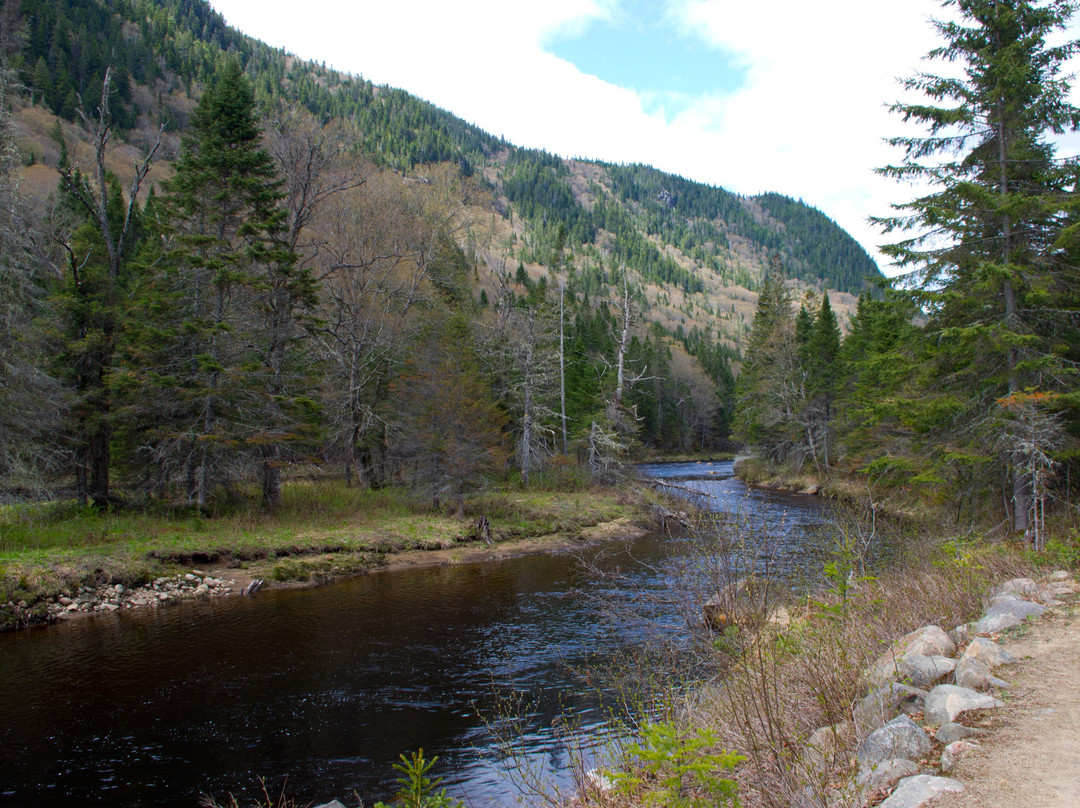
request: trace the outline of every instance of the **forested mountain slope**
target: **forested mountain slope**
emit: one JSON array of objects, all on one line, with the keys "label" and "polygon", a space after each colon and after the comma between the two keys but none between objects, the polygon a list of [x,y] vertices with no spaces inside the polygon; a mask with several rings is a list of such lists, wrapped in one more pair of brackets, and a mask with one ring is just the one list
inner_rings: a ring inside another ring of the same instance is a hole
[{"label": "forested mountain slope", "polygon": [[[477,354],[462,388],[491,388],[496,408],[472,414],[516,444],[524,477],[533,458],[572,452],[599,464],[599,446],[713,447],[727,443],[734,380],[766,265],[784,273],[798,297],[829,293],[842,324],[877,267],[853,239],[817,210],[774,193],[751,199],[642,166],[570,160],[509,144],[410,94],[297,59],[232,30],[203,0],[8,0],[4,5],[4,63],[24,88],[12,130],[20,193],[37,199],[30,250],[47,265],[45,288],[25,298],[47,300],[52,323],[29,366],[51,353],[59,358],[43,371],[72,394],[73,431],[59,442],[56,457],[73,457],[86,478],[115,469],[171,482],[211,439],[222,446],[219,472],[241,455],[270,474],[289,457],[337,458],[367,481],[401,471],[423,448],[404,440],[406,380],[419,387],[443,358],[424,352],[435,340]],[[178,273],[201,249],[191,217],[216,143],[239,135],[213,131],[206,103],[245,120],[255,114],[270,163],[257,156],[249,136],[238,146],[265,170],[267,187],[250,198],[263,224],[228,237],[248,244],[250,266],[200,280]],[[141,400],[176,405],[176,387],[186,384],[215,407],[222,406],[221,373],[236,384],[232,426],[218,419],[203,437],[194,436],[194,411],[155,412]],[[164,320],[209,286],[235,311],[192,311],[186,324]],[[152,151],[136,202],[124,219],[135,168]],[[182,350],[195,351],[199,367],[163,376]],[[556,403],[549,360],[557,352],[561,370]],[[98,117],[104,87],[108,88],[108,126]],[[121,251],[109,233],[131,226]],[[147,430],[176,421],[149,442]],[[425,431],[463,428],[427,423]]]}]

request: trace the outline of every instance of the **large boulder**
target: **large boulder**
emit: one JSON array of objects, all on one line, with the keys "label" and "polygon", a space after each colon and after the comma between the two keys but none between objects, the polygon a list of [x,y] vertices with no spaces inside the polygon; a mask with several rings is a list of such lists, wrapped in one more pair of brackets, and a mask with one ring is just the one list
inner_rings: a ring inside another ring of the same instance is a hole
[{"label": "large boulder", "polygon": [[1002,600],[1011,598],[1044,601],[1053,600],[1053,593],[1043,586],[1031,579],[1022,577],[1009,580],[997,587],[991,594],[992,601]]},{"label": "large boulder", "polygon": [[903,682],[917,688],[929,688],[941,681],[953,673],[957,662],[944,656],[936,655],[908,654],[901,658],[897,668]]},{"label": "large boulder", "polygon": [[905,714],[894,719],[867,737],[857,748],[856,755],[860,768],[869,769],[889,759],[902,759],[917,760],[930,752],[932,745],[928,734]]},{"label": "large boulder", "polygon": [[903,680],[902,660],[906,657],[915,656],[952,657],[956,654],[956,644],[939,626],[925,626],[900,638],[870,666],[868,678],[872,686],[879,687],[890,681]]},{"label": "large boulder", "polygon": [[938,685],[926,697],[924,707],[924,715],[927,723],[934,726],[939,726],[952,722],[962,714],[1004,706],[1003,702],[986,694],[971,689],[953,685]]},{"label": "large boulder", "polygon": [[954,681],[957,686],[979,691],[985,691],[993,689],[1008,688],[1008,682],[994,676],[990,667],[984,660],[977,658],[968,658],[964,657],[957,665],[955,670]]},{"label": "large boulder", "polygon": [[917,712],[923,710],[927,691],[909,686],[891,682],[874,690],[861,700],[854,709],[853,715],[857,736],[862,737],[881,727],[901,713]]},{"label": "large boulder", "polygon": [[1034,602],[1023,600],[999,600],[991,605],[984,616],[976,625],[976,634],[993,634],[1020,625],[1026,619],[1033,616],[1042,616],[1045,611],[1045,607]]},{"label": "large boulder", "polygon": [[1006,665],[1015,664],[1017,661],[1015,657],[1000,645],[992,640],[984,637],[976,637],[971,641],[960,660],[977,659],[985,663],[991,668]]},{"label": "large boulder", "polygon": [[877,808],[918,808],[930,802],[942,793],[963,791],[963,785],[958,780],[928,775],[917,775],[900,781],[899,785],[892,795],[880,804]]}]

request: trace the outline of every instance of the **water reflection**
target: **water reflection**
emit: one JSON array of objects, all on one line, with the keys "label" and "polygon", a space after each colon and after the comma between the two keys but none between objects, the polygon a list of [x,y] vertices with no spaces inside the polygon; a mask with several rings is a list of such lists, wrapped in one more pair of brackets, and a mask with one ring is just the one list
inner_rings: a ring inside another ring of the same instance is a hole
[{"label": "water reflection", "polygon": [[[260,776],[275,790],[289,773],[289,791],[308,801],[338,797],[351,803],[354,791],[368,803],[393,791],[391,766],[400,752],[420,747],[438,756],[450,789],[476,805],[511,802],[517,794],[493,745],[491,722],[498,724],[498,696],[512,690],[524,695],[531,709],[520,729],[526,754],[556,783],[566,776],[569,740],[554,720],[560,714],[576,715],[586,738],[602,739],[607,721],[593,694],[575,677],[575,667],[611,643],[610,627],[597,612],[596,595],[602,591],[610,599],[670,586],[670,562],[686,549],[684,540],[653,534],[629,545],[592,549],[587,556],[599,570],[622,570],[626,591],[612,590],[610,578],[587,576],[577,556],[563,554],[373,575],[311,590],[271,590],[255,598],[186,603],[155,612],[116,614],[0,638],[0,806],[90,805],[193,806],[201,793],[251,795]],[[715,510],[744,513],[756,524],[785,533],[787,563],[792,569],[813,540],[803,529],[821,520],[817,501],[752,492],[733,479],[728,463],[649,466],[644,472],[691,489]]]}]

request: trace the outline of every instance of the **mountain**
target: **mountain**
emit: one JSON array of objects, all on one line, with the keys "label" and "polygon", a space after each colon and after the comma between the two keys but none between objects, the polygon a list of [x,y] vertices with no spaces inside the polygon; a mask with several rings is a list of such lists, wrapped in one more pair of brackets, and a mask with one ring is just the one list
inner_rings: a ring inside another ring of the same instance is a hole
[{"label": "mountain", "polygon": [[[380,193],[403,197],[448,188],[445,178],[452,174],[473,190],[456,201],[464,212],[450,234],[460,257],[446,255],[455,280],[481,306],[513,286],[512,295],[548,296],[566,278],[568,303],[584,351],[587,348],[599,374],[611,355],[617,303],[631,291],[635,313],[634,333],[644,353],[660,350],[668,379],[694,392],[693,398],[705,410],[729,411],[732,367],[737,368],[766,266],[782,265],[798,299],[827,290],[842,324],[853,312],[857,295],[879,272],[871,257],[843,230],[817,209],[774,192],[748,198],[643,165],[569,160],[535,149],[521,149],[397,88],[377,85],[294,57],[231,29],[204,0],[21,0],[21,46],[7,61],[17,69],[30,101],[18,115],[24,191],[43,200],[55,191],[62,162],[77,161],[93,151],[79,122],[79,107],[94,108],[109,69],[116,131],[106,166],[124,182],[140,151],[165,131],[161,152],[145,187],[161,183],[180,153],[180,138],[205,87],[231,61],[239,61],[254,87],[257,105],[267,121],[280,121],[303,110],[317,125],[338,127],[342,150],[371,176]],[[670,409],[691,398],[689,392],[670,395]],[[597,404],[581,402],[581,413]]]}]

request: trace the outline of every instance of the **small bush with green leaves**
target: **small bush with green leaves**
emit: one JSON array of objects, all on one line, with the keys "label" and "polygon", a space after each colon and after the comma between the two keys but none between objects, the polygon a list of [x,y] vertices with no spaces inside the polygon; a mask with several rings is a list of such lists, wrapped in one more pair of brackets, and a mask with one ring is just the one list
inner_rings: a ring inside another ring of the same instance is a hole
[{"label": "small bush with green leaves", "polygon": [[730,751],[714,751],[719,741],[713,732],[702,728],[692,731],[681,731],[673,721],[646,724],[641,744],[633,744],[628,750],[636,765],[633,772],[612,772],[611,776],[619,792],[632,797],[643,804],[676,808],[710,808],[722,806],[738,807],[737,784],[733,779],[722,777],[720,773],[733,770],[745,757]]}]

